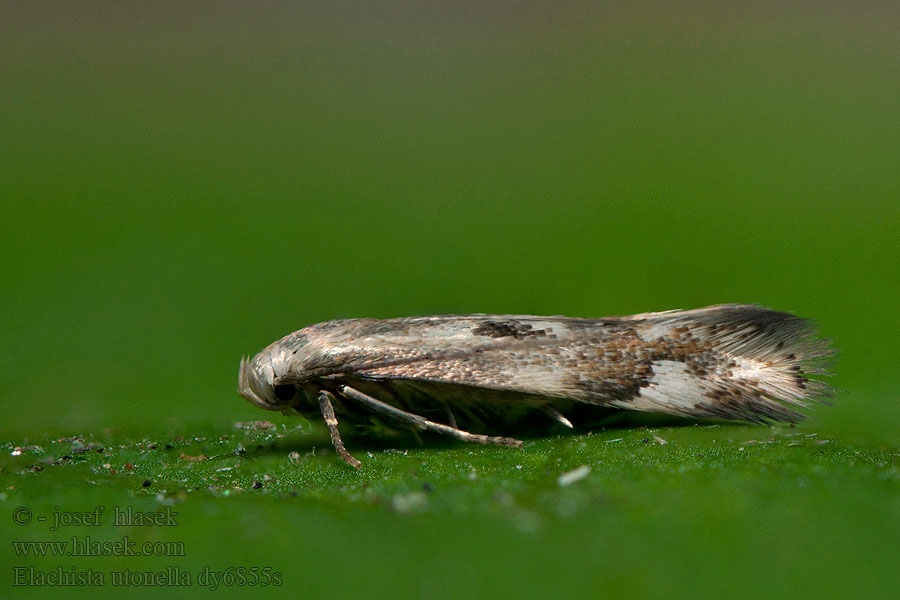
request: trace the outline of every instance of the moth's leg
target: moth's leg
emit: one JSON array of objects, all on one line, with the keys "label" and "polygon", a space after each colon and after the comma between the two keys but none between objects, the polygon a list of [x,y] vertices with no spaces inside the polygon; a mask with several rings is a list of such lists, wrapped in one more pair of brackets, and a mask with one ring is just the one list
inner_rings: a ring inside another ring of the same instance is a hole
[{"label": "moth's leg", "polygon": [[458,429],[458,425],[455,417],[448,404],[445,400],[441,400],[441,404],[443,407],[447,415],[449,424],[453,429]]},{"label": "moth's leg", "polygon": [[485,444],[491,444],[521,448],[524,445],[522,441],[512,438],[487,436],[479,434],[474,434],[452,427],[430,421],[422,417],[402,410],[378,400],[353,388],[345,385],[340,390],[342,394],[361,403],[372,410],[382,413],[395,419],[412,425],[420,429],[434,431],[460,439],[464,441]]},{"label": "moth's leg", "polygon": [[566,427],[572,429],[574,428],[573,424],[568,419],[555,409],[551,406],[547,405],[542,406],[542,411],[561,424]]},{"label": "moth's leg", "polygon": [[[440,406],[443,410],[447,418],[446,423],[451,427],[455,429],[459,429],[458,423],[454,414],[445,398],[438,394],[435,394],[433,389],[421,386],[412,381],[404,381],[402,390],[404,388],[412,392],[414,396],[421,396],[429,399]],[[390,397],[394,399],[398,396],[391,392]],[[417,430],[414,429],[416,436],[418,438]],[[397,390],[399,386],[393,388]]]},{"label": "moth's leg", "polygon": [[329,392],[325,390],[321,390],[318,395],[318,401],[325,423],[328,428],[333,446],[342,459],[350,465],[358,469],[361,465],[360,461],[356,459],[346,450],[342,441],[337,427],[338,423],[334,411],[332,403],[333,395]]}]

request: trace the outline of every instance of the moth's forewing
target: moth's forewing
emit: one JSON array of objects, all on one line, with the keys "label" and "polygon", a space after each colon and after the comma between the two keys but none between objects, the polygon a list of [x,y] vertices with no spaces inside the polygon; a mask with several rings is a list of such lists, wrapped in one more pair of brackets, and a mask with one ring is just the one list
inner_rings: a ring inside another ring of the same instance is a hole
[{"label": "moth's forewing", "polygon": [[550,404],[562,412],[576,402],[605,407],[627,408],[679,415],[760,421],[771,420],[797,421],[803,416],[787,405],[802,406],[804,399],[829,395],[830,388],[805,376],[822,370],[818,363],[831,353],[826,343],[814,339],[809,323],[792,315],[754,306],[727,305],[689,311],[671,311],[620,318],[586,319],[505,315],[470,315],[388,320],[338,325],[328,331],[329,360],[316,366],[331,377],[351,376],[363,382],[370,395],[394,396],[412,409],[439,410],[433,406],[449,404],[475,421],[499,420],[512,423],[532,409]]}]

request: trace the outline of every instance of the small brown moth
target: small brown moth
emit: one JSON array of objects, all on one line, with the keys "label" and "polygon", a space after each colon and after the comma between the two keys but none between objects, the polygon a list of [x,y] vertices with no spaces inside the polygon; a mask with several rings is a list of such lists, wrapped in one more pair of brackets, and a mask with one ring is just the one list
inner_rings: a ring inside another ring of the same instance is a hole
[{"label": "small brown moth", "polygon": [[521,440],[466,431],[472,429],[496,433],[500,428],[515,429],[537,414],[569,428],[590,422],[602,409],[619,408],[692,417],[727,419],[751,422],[799,422],[804,416],[790,407],[805,407],[807,399],[823,401],[834,393],[826,383],[807,377],[811,374],[827,374],[827,363],[833,352],[827,340],[818,339],[808,320],[759,306],[732,304],[685,311],[671,311],[595,319],[481,314],[401,318],[336,320],[309,326],[274,342],[250,360],[241,360],[238,392],[258,407],[324,419],[337,453],[356,468],[361,464],[347,452],[339,434],[335,406],[345,422],[368,423],[373,413],[413,428],[433,431],[471,442],[521,447]]}]

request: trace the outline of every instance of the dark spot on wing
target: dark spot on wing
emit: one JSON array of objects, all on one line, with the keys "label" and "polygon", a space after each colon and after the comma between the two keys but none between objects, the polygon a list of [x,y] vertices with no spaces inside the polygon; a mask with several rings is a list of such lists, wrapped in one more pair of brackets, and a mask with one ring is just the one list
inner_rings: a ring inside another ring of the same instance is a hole
[{"label": "dark spot on wing", "polygon": [[614,377],[607,379],[590,379],[578,378],[568,383],[571,387],[584,393],[590,397],[602,398],[606,400],[612,400],[627,401],[632,400],[640,394],[640,388],[646,386],[649,378],[645,379],[622,373],[617,373],[618,377]]},{"label": "dark spot on wing", "polygon": [[504,338],[511,337],[515,339],[522,339],[534,336],[545,336],[552,330],[535,330],[531,324],[512,320],[501,321],[495,320],[490,320],[482,322],[471,330],[473,335],[490,337],[495,338]]}]

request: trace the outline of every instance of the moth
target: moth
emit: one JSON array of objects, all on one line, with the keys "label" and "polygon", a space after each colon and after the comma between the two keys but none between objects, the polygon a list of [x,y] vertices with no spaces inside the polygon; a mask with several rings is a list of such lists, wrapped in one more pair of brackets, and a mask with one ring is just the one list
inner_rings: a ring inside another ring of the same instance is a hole
[{"label": "moth", "polygon": [[479,314],[380,319],[334,320],[310,326],[290,334],[239,364],[239,394],[260,408],[324,420],[336,452],[351,466],[361,466],[343,445],[336,418],[358,425],[370,424],[373,416],[418,430],[432,431],[470,442],[522,448],[522,440],[501,436],[542,419],[567,428],[587,424],[610,409],[627,409],[696,418],[726,419],[756,423],[801,421],[804,415],[796,410],[815,400],[825,403],[834,392],[828,384],[809,375],[826,374],[833,351],[828,341],[817,337],[812,323],[792,314],[754,305],[729,304],[684,311],[675,310],[618,317],[582,318]]}]

